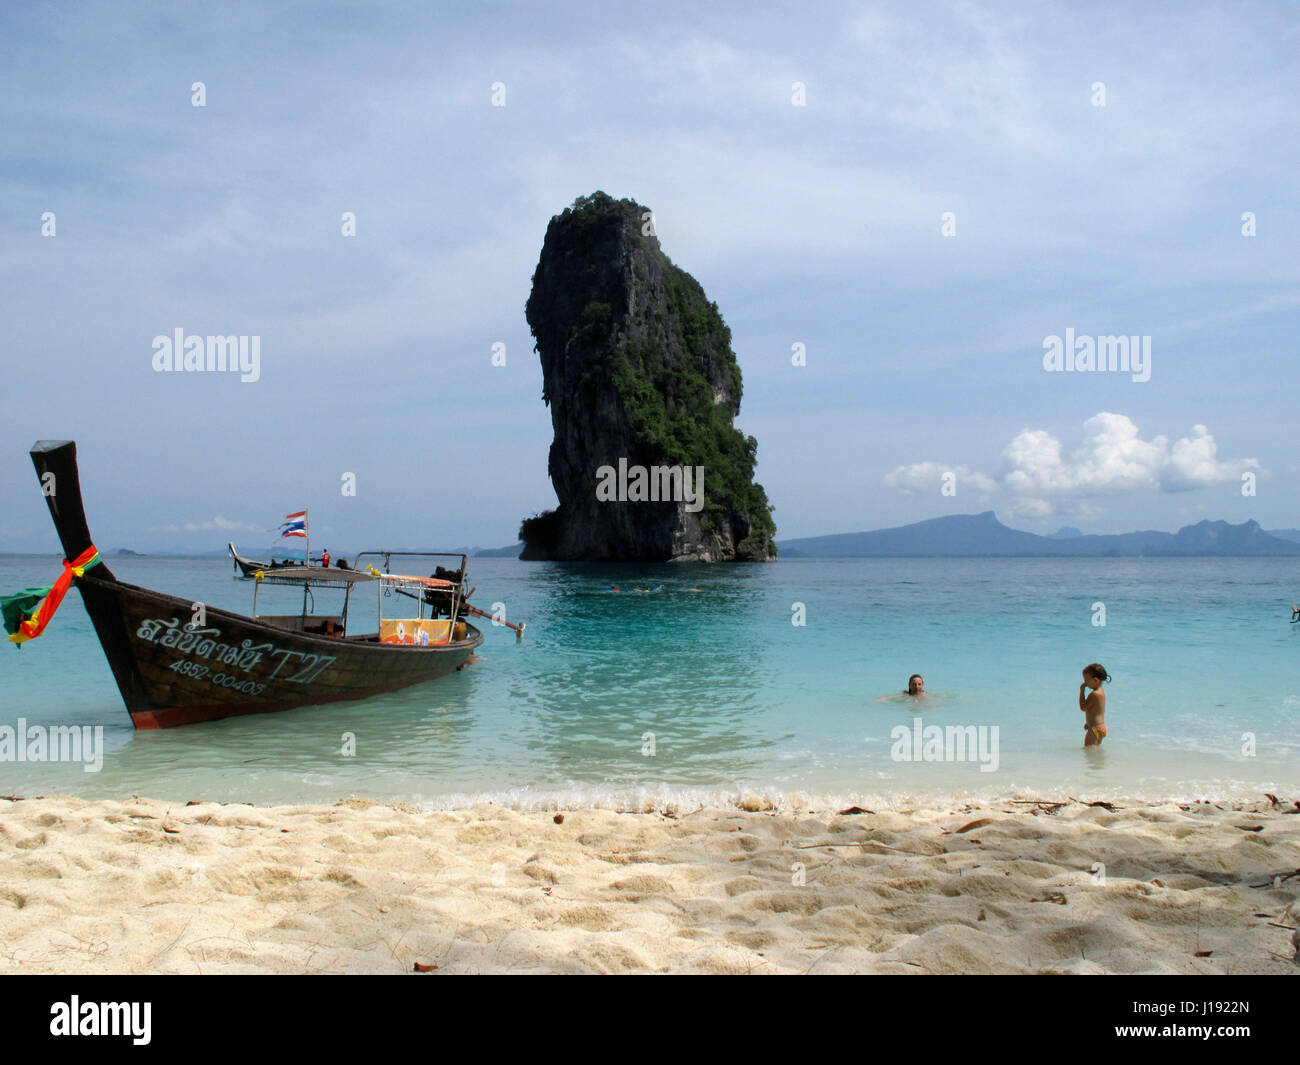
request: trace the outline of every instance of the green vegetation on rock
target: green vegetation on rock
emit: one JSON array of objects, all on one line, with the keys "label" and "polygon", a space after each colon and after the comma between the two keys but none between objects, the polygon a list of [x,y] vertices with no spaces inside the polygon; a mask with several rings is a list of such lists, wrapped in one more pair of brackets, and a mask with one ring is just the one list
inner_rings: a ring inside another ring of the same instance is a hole
[{"label": "green vegetation on rock", "polygon": [[720,403],[708,381],[698,370],[669,365],[649,340],[626,339],[612,351],[612,378],[633,431],[662,464],[703,466],[705,472],[705,529],[716,527],[710,516],[728,510],[743,512],[749,520],[752,539],[775,535],[775,527],[764,488],[753,481],[757,450],[757,439],[743,434],[731,424],[742,395],[741,371],[731,348],[731,334],[715,304],[707,300],[701,287],[690,275],[670,263],[665,267],[670,317],[682,347],[691,357],[691,366],[704,366],[723,358],[730,381],[729,395]]}]

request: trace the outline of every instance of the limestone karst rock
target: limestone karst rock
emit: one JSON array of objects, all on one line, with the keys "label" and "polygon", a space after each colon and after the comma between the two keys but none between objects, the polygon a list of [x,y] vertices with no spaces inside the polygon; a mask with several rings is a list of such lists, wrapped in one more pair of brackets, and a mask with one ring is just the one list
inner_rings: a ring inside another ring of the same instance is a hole
[{"label": "limestone karst rock", "polygon": [[[545,400],[550,406],[554,431],[548,469],[560,506],[522,522],[523,559],[622,561],[764,561],[775,557],[774,526],[765,491],[752,480],[758,442],[733,427],[741,403],[741,372],[731,348],[730,331],[695,279],[668,260],[652,230],[648,208],[596,191],[550,220],[525,311],[542,362]],[[683,488],[693,487],[689,471],[702,470],[702,496],[679,498],[638,499],[637,468],[661,475],[650,479],[667,490],[670,482],[661,471],[675,467],[688,471]],[[610,471],[630,471],[617,481],[624,493],[610,500]]]}]

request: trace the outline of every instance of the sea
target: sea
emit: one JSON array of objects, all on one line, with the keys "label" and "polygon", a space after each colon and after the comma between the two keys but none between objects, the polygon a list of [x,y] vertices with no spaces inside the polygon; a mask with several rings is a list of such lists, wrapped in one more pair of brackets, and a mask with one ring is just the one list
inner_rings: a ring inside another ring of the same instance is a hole
[{"label": "sea", "polygon": [[[0,794],[126,797],[274,804],[331,803],[352,795],[443,810],[486,801],[516,808],[692,809],[704,805],[805,809],[949,806],[1001,798],[1214,801],[1300,798],[1300,626],[1288,623],[1300,586],[1295,559],[885,559],[795,560],[729,566],[526,563],[510,559],[471,559],[474,604],[527,626],[523,637],[486,621],[477,663],[440,680],[380,697],[154,731],[134,731],[77,592],[72,591],[42,637],[21,647],[0,646],[0,726],[103,726],[101,763],[0,761]],[[235,578],[229,558],[111,557],[107,560],[121,580],[243,613],[250,613],[253,582]],[[1078,693],[1082,667],[1095,661],[1109,670],[1106,741],[1086,750]],[[0,594],[52,583],[61,567],[51,556],[0,556]],[[930,694],[920,700],[901,695],[912,673],[920,673]]]}]

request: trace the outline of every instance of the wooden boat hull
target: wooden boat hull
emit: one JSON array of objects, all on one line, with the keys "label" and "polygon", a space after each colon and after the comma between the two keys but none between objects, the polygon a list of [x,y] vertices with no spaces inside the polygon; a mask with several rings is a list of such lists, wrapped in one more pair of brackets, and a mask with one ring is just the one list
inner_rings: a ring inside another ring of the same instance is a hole
[{"label": "wooden boat hull", "polygon": [[271,712],[336,701],[358,699],[432,680],[459,669],[483,641],[482,633],[467,624],[465,639],[443,647],[392,646],[354,638],[325,638],[293,632],[208,607],[203,626],[191,625],[192,602],[117,581],[103,582],[88,575],[77,582],[136,728],[163,728],[247,714]]},{"label": "wooden boat hull", "polygon": [[[379,643],[377,637],[328,637],[293,631],[226,611],[205,607],[202,625],[194,625],[195,605],[191,601],[118,581],[104,562],[75,580],[126,706],[137,729],[155,729],[366,697],[437,679],[464,666],[484,638],[481,632],[466,622],[466,638],[440,646],[406,646]],[[73,443],[40,441],[31,452],[38,474],[58,489],[46,497],[67,558],[75,558],[91,544],[83,510]]]}]

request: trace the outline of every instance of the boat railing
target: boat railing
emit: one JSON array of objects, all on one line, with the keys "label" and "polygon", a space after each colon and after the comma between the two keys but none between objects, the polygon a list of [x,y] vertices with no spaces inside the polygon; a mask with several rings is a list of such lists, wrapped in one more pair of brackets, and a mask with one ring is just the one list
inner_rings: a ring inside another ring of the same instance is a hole
[{"label": "boat railing", "polygon": [[[370,582],[376,586],[380,642],[407,643],[425,646],[451,643],[464,638],[465,623],[460,620],[464,598],[464,579],[468,555],[455,553],[400,551],[369,551],[355,556],[353,568],[345,569],[303,566],[261,570],[254,573],[253,618],[296,632],[347,637],[352,587]],[[303,596],[301,612],[295,614],[260,615],[258,611],[259,591],[263,585],[301,587]],[[458,569],[436,567],[446,578],[392,572],[396,559],[399,566],[414,559],[458,559]],[[337,589],[345,591],[342,613],[316,614],[314,590]],[[406,613],[396,618],[385,618],[384,602],[395,594],[416,602],[415,616]]]},{"label": "boat railing", "polygon": [[[410,633],[403,629],[400,635],[393,628],[388,631],[392,642],[421,642],[427,638],[430,643],[448,643],[460,638],[461,624],[459,617],[464,597],[464,581],[469,556],[463,553],[419,551],[374,550],[362,552],[353,558],[356,570],[369,572],[381,581],[378,602],[382,641],[384,637],[384,620],[383,600],[394,593],[417,601],[416,618],[390,619],[415,623]],[[395,558],[403,569],[413,568],[408,563],[418,559],[453,559],[459,562],[455,569],[435,565],[435,574],[441,571],[446,577],[392,574]],[[437,622],[436,614],[442,609],[447,613],[445,634],[440,625],[426,623],[424,609],[427,604],[430,608],[429,622]]]},{"label": "boat railing", "polygon": [[[257,571],[254,575],[252,619],[300,633],[345,637],[347,633],[351,590],[355,584],[374,580],[371,575],[342,571],[334,572],[323,568],[307,567],[295,567],[275,570]],[[264,615],[259,613],[259,593],[264,585],[301,587],[303,595],[301,612],[291,615],[280,614]],[[324,588],[344,590],[344,600],[341,612],[316,614],[314,591]]]},{"label": "boat railing", "polygon": [[[461,553],[414,551],[400,551],[374,550],[360,553],[354,557],[354,569],[365,570],[369,565],[373,565],[384,573],[392,573],[392,559],[405,559],[426,558],[430,559],[447,558],[460,560],[456,571],[462,581],[468,566],[468,555]],[[362,562],[363,558],[375,560],[370,562]],[[382,559],[382,565],[378,564]]]}]

